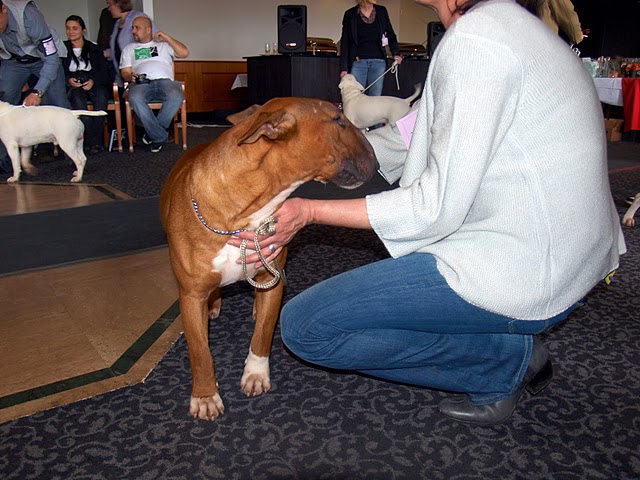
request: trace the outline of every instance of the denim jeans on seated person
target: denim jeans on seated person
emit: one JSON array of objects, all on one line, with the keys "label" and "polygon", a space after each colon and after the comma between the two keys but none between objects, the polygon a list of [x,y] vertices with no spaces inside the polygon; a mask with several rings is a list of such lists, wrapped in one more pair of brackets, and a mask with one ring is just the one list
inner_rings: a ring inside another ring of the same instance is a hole
[{"label": "denim jeans on seated person", "polygon": [[[167,79],[157,79],[145,84],[129,83],[129,104],[140,120],[150,141],[154,143],[164,143],[168,137],[167,129],[170,125],[177,111],[180,109],[183,99],[182,87],[180,82]],[[156,117],[153,111],[149,108],[148,103],[153,100],[162,101],[163,104]]]},{"label": "denim jeans on seated person", "polygon": [[281,331],[283,341],[292,352],[307,361],[330,368],[357,371],[380,378],[415,385],[469,394],[472,402],[478,405],[496,402],[510,396],[523,380],[531,355],[534,334],[542,332],[566,318],[575,306],[550,319],[536,321],[518,320],[490,312],[466,302],[452,290],[438,271],[434,257],[428,254],[416,253],[395,259],[390,258],[349,271],[319,283],[290,300],[281,312]]},{"label": "denim jeans on seated person", "polygon": [[[384,73],[386,69],[386,61],[383,59],[361,59],[363,60],[354,61],[351,68],[351,73],[361,85],[365,88],[370,85]],[[380,78],[377,82],[370,87],[365,93],[370,96],[379,96],[382,94],[384,79]]]}]

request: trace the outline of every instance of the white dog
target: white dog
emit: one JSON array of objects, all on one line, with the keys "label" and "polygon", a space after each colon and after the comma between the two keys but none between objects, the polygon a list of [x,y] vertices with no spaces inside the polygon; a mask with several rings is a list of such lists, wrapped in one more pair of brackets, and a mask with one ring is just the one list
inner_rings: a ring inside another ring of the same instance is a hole
[{"label": "white dog", "polygon": [[108,115],[103,111],[70,110],[53,106],[44,106],[32,107],[16,106],[0,101],[0,139],[4,144],[12,161],[13,175],[6,181],[10,183],[20,180],[21,166],[28,174],[36,174],[36,168],[30,163],[31,147],[41,143],[53,143],[59,145],[73,161],[77,168],[70,182],[81,182],[86,159],[83,151],[84,125],[77,117],[81,115],[100,116]]},{"label": "white dog", "polygon": [[634,216],[636,212],[640,207],[640,192],[634,196],[633,203],[632,201],[631,205],[624,215],[622,221],[623,224],[630,227],[634,227],[635,223]]},{"label": "white dog", "polygon": [[416,85],[414,94],[409,97],[404,99],[390,96],[369,96],[363,93],[364,87],[350,74],[345,74],[338,85],[340,87],[344,114],[356,127],[362,129],[381,123],[389,124],[393,125],[410,111],[410,103],[421,94],[421,84]]}]

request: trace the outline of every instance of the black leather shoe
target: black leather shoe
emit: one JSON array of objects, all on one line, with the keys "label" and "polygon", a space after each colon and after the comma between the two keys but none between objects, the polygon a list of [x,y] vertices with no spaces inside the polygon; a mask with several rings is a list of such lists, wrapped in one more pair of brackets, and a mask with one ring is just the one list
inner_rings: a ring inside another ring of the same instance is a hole
[{"label": "black leather shoe", "polygon": [[547,349],[541,341],[534,337],[533,349],[530,361],[522,383],[511,396],[498,402],[482,405],[473,405],[467,395],[445,399],[439,405],[439,411],[444,415],[461,422],[488,425],[499,424],[506,420],[513,412],[517,402],[526,388],[534,396],[545,388],[550,382],[553,374],[553,370]]}]

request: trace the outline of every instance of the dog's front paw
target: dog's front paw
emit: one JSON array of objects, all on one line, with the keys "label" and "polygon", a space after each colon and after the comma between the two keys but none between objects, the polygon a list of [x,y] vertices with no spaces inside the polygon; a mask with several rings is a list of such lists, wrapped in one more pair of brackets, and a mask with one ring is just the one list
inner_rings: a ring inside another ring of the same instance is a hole
[{"label": "dog's front paw", "polygon": [[14,183],[18,181],[19,180],[19,176],[12,176],[7,179],[7,183]]},{"label": "dog's front paw", "polygon": [[190,401],[190,414],[194,419],[198,419],[214,421],[218,416],[224,414],[224,406],[222,401],[220,395],[217,393],[212,396],[206,397],[197,397],[191,396]]},{"label": "dog's front paw", "polygon": [[269,391],[271,387],[269,372],[269,357],[260,357],[255,355],[250,351],[245,361],[245,365],[242,378],[241,379],[241,390],[248,396],[255,396],[260,395]]}]

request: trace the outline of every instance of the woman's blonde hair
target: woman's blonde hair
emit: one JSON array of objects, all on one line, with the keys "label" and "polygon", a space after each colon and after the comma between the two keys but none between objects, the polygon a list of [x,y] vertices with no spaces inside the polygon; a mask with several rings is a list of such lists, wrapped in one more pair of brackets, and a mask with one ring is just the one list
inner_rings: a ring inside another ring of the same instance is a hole
[{"label": "woman's blonde hair", "polygon": [[123,12],[127,12],[132,10],[133,8],[131,0],[114,0],[114,1],[120,9]]}]

